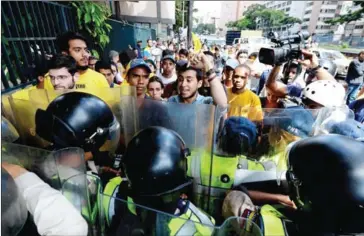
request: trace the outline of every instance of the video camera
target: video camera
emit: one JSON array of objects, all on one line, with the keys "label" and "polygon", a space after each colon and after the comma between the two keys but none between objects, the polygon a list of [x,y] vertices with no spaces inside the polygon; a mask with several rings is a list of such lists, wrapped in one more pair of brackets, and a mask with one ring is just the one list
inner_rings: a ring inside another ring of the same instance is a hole
[{"label": "video camera", "polygon": [[259,52],[259,60],[261,63],[271,65],[280,64],[290,60],[297,59],[303,59],[302,56],[301,49],[305,41],[310,37],[308,31],[302,32],[296,34],[284,37],[278,37],[277,33],[271,32],[268,34],[268,38],[270,38],[272,43],[276,45],[272,48],[261,48]]}]

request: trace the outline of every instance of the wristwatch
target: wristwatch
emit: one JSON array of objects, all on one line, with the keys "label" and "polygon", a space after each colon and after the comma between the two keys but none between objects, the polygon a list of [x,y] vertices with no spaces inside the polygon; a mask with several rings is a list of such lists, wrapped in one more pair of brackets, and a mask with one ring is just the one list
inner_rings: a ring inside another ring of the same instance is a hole
[{"label": "wristwatch", "polygon": [[211,69],[206,72],[206,76],[209,78],[213,73],[215,73],[214,69]]}]

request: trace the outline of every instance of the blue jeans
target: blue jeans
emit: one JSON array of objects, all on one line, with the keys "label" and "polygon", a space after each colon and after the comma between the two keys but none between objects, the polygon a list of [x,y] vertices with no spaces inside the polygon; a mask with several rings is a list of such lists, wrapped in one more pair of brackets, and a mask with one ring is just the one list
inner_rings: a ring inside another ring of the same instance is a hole
[{"label": "blue jeans", "polygon": [[355,101],[360,88],[361,88],[361,84],[348,84],[347,97],[347,104],[349,104],[354,101]]}]

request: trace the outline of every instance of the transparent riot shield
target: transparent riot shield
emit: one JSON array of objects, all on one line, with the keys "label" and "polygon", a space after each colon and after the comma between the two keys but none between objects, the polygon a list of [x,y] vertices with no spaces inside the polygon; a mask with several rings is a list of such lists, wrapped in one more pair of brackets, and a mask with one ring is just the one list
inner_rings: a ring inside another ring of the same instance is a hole
[{"label": "transparent riot shield", "polygon": [[83,150],[79,148],[68,148],[55,151],[51,151],[17,144],[3,142],[2,144],[1,159],[2,163],[12,164],[21,166],[29,171],[33,172],[39,176],[44,181],[54,188],[57,189],[61,189],[63,183],[72,176],[81,174],[82,173],[86,173],[86,169]]},{"label": "transparent riot shield", "polygon": [[89,226],[88,235],[92,235],[96,236],[100,235],[104,235],[105,231],[105,222],[104,213],[102,205],[102,186],[101,181],[98,176],[82,174],[78,174],[69,178],[63,183],[62,188],[62,193],[73,205],[81,214],[88,223]]},{"label": "transparent riot shield", "polygon": [[9,167],[2,165],[1,172],[1,212],[2,216],[1,221],[1,235],[10,236],[17,235],[23,228],[28,216],[28,213],[25,201],[21,194],[20,195],[17,187],[13,178],[7,170]]},{"label": "transparent riot shield", "polygon": [[[289,144],[297,140],[311,136],[315,117],[312,111],[300,108],[294,109],[267,109],[232,106],[217,106],[215,118],[214,139],[214,150],[209,167],[211,170],[210,194],[209,205],[221,205],[224,194],[228,189],[242,185],[250,190],[272,193],[288,194],[288,187],[286,184],[278,185],[276,180],[277,178],[277,170],[287,170],[287,165],[284,152]],[[220,213],[215,212],[216,216]]]},{"label": "transparent riot shield", "polygon": [[326,134],[330,133],[330,131],[329,126],[334,123],[344,122],[347,120],[354,120],[355,118],[354,112],[346,106],[341,106],[343,107],[326,108],[326,107],[320,109],[317,115],[313,129],[314,135]]},{"label": "transparent riot shield", "polygon": [[19,139],[19,134],[15,127],[13,125],[9,120],[2,116],[1,119],[1,140],[5,142],[13,142]]},{"label": "transparent riot shield", "polygon": [[20,99],[16,99],[9,96],[9,100],[13,117],[13,124],[18,131],[20,138],[21,142],[25,145],[33,146],[43,148],[50,145],[50,144],[38,136],[36,135],[35,128],[35,114],[36,110],[32,103],[28,100]]},{"label": "transparent riot shield", "polygon": [[106,235],[149,235],[168,236],[172,235],[176,236],[183,235],[235,235],[258,236],[262,235],[258,226],[252,221],[248,219],[230,217],[221,224],[216,224],[215,220],[195,206],[189,203],[184,213],[175,214],[171,213],[167,213],[138,204],[129,197],[127,201],[123,199],[117,198],[103,194],[103,201],[112,202],[106,205],[110,208],[104,208],[106,215],[111,210],[111,223],[107,228]]},{"label": "transparent riot shield", "polygon": [[[131,140],[136,133],[150,126],[161,126],[172,130],[178,133],[182,138],[186,144],[187,148],[191,149],[191,154],[188,158],[188,162],[187,175],[193,178],[196,192],[193,197],[193,202],[199,207],[208,212],[209,206],[197,191],[206,191],[206,186],[208,186],[210,174],[209,173],[210,169],[206,166],[206,162],[211,161],[214,118],[215,107],[212,105],[202,104],[198,105],[194,104],[182,104],[157,101],[149,99],[138,100],[133,97],[122,97],[120,105],[122,113],[122,124],[124,128],[124,136],[125,146]],[[208,195],[208,190],[206,194]]]}]

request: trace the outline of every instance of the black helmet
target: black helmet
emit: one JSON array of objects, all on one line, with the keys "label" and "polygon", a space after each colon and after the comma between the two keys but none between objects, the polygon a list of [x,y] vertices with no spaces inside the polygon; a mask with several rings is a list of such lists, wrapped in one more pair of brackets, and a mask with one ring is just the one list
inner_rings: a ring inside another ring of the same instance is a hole
[{"label": "black helmet", "polygon": [[127,146],[123,161],[126,174],[131,184],[132,192],[136,195],[152,196],[163,195],[167,193],[173,192],[185,186],[190,182],[187,177],[187,157],[190,153],[181,137],[174,131],[161,127],[154,126],[145,129],[136,134]]},{"label": "black helmet", "polygon": [[294,143],[288,153],[288,170],[286,176],[290,186],[291,199],[295,201],[299,208],[310,213],[313,227],[321,232],[328,233],[353,233],[364,232],[364,177],[363,173],[364,163],[364,143],[352,139],[341,135],[329,134],[304,139]]},{"label": "black helmet", "polygon": [[51,102],[45,111],[40,109],[37,110],[35,119],[36,121],[36,132],[39,136],[52,143],[58,148],[73,147],[78,147],[82,148],[87,152],[92,151],[96,151],[111,137],[118,137],[120,127],[111,110],[106,103],[99,98],[90,94],[79,92],[69,92],[61,95]]},{"label": "black helmet", "polygon": [[319,65],[323,68],[327,70],[331,75],[335,77],[337,72],[337,67],[335,63],[330,60],[326,59],[320,59],[319,61]]}]

